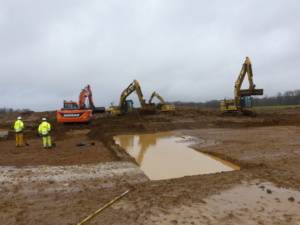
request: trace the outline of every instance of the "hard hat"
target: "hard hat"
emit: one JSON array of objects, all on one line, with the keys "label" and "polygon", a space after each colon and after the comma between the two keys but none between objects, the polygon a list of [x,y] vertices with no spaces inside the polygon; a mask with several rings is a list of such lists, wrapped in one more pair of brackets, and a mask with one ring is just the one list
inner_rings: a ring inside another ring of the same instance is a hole
[{"label": "hard hat", "polygon": [[47,119],[46,118],[42,118],[42,121],[46,121]]},{"label": "hard hat", "polygon": [[16,119],[21,120],[22,120],[22,116],[21,118],[20,116]]}]

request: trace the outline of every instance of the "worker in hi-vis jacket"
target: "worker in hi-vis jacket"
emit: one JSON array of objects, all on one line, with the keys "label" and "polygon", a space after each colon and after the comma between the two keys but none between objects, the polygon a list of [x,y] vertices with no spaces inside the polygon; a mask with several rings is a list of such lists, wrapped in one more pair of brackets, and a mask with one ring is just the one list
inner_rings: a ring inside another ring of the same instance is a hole
[{"label": "worker in hi-vis jacket", "polygon": [[24,124],[22,120],[22,117],[19,116],[17,119],[17,120],[14,124],[14,128],[16,136],[16,147],[23,147],[23,138],[24,138],[23,136]]},{"label": "worker in hi-vis jacket", "polygon": [[50,123],[48,123],[46,118],[43,118],[41,123],[38,128],[38,131],[40,135],[43,139],[43,144],[44,150],[49,149],[51,149],[52,145],[51,143],[51,139],[50,135],[51,127]]}]

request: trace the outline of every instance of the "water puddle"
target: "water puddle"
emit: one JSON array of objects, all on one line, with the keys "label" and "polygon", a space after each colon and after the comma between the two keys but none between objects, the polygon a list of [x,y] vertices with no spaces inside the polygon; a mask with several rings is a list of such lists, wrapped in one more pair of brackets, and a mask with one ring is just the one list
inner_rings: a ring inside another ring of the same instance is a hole
[{"label": "water puddle", "polygon": [[[166,221],[184,221],[184,224],[209,224],[214,225],[218,224],[243,225],[300,225],[300,215],[299,211],[300,199],[300,192],[292,189],[280,188],[269,182],[261,183],[247,183],[243,182],[243,183],[231,189],[220,191],[220,194],[210,196],[202,200],[204,202],[194,203],[190,206],[186,205],[172,208],[172,213],[165,214],[163,220]],[[162,221],[161,215],[153,215],[148,217],[153,221]],[[166,224],[162,222],[158,224]]]},{"label": "water puddle", "polygon": [[157,180],[175,178],[192,175],[216,173],[217,172],[237,170],[240,168],[230,163],[208,155],[200,153],[193,149],[188,147],[188,146],[192,144],[194,140],[193,138],[177,135],[169,132],[163,132],[161,133],[134,135],[125,135],[115,136],[114,140],[133,157],[135,158],[140,167],[151,180]]},{"label": "water puddle", "polygon": [[[300,192],[291,189],[279,188],[271,183],[267,182],[258,185],[254,184],[243,184],[237,187],[223,192],[219,195],[217,195],[205,200],[205,201],[210,207],[214,209],[214,215],[210,216],[215,219],[222,219],[229,215],[241,224],[260,224],[259,222],[255,223],[248,222],[253,221],[263,218],[263,224],[300,224],[299,203],[300,205]],[[211,212],[202,210],[203,215],[212,213]],[[248,218],[248,221],[243,221],[244,218]],[[299,223],[292,223],[296,221]],[[250,212],[256,212],[254,213],[248,213]],[[291,223],[286,223],[288,221]]]}]

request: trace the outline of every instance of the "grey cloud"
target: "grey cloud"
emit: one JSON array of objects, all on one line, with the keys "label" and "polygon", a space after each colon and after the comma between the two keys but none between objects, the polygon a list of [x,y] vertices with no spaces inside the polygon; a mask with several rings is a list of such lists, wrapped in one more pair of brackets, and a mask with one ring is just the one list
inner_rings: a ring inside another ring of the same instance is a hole
[{"label": "grey cloud", "polygon": [[0,6],[0,51],[1,82],[4,86],[0,91],[2,98],[0,107],[27,108],[38,111],[43,110],[55,110],[60,108],[64,99],[77,100],[79,92],[85,85],[90,84],[93,91],[94,100],[97,105],[108,107],[113,100],[117,105],[122,90],[136,78],[140,83],[146,99],[155,91],[169,101],[205,101],[227,97],[233,97],[233,86],[246,56],[249,56],[253,64],[254,80],[258,88],[264,88],[267,95],[274,95],[278,92],[298,89],[299,32],[298,13],[300,2],[294,0],[269,2],[257,0],[246,2],[236,0],[220,1],[173,0],[155,1],[25,1],[3,1]]}]

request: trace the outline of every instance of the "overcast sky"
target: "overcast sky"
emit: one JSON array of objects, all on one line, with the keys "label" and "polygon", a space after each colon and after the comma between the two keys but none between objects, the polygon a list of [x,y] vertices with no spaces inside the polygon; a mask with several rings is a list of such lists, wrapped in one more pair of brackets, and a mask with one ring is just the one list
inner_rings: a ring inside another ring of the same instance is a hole
[{"label": "overcast sky", "polygon": [[[90,83],[95,105],[109,107],[112,101],[117,106],[122,91],[135,79],[140,83],[144,96],[148,100],[152,92],[156,91],[167,101],[187,101],[202,102],[234,97],[234,85],[247,55],[251,59],[254,76],[253,80],[257,88],[264,89],[264,96],[274,96],[279,92],[299,89],[300,41],[300,0],[253,0],[249,1],[233,0],[104,0],[0,0],[0,69],[1,83],[0,96],[1,100],[0,107],[19,109],[28,108],[34,111],[59,110],[63,104],[63,100],[72,100],[77,101],[80,90]],[[140,106],[134,93],[127,98],[136,101],[135,107]],[[243,87],[249,86],[246,78]]]}]

